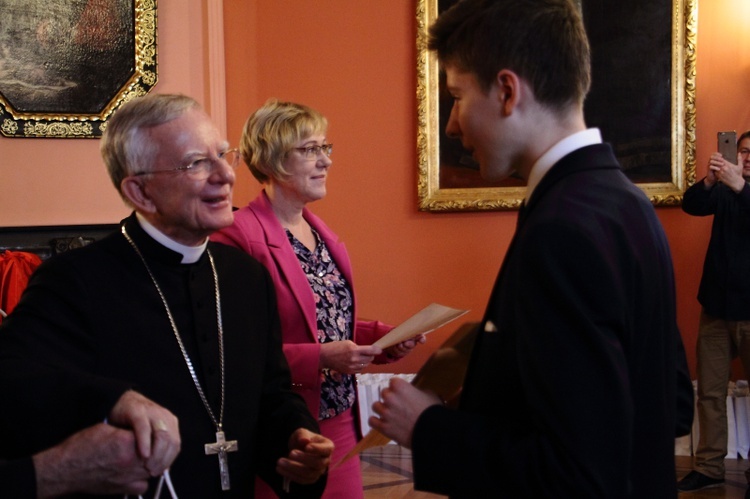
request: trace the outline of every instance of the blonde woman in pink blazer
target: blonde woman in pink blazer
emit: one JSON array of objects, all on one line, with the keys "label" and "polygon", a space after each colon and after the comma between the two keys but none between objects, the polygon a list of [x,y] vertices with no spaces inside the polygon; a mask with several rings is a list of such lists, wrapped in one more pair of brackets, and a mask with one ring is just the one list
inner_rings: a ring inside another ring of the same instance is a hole
[{"label": "blonde woman in pink blazer", "polygon": [[[235,212],[234,224],[212,236],[213,240],[241,248],[261,262],[269,271],[275,284],[285,353],[291,369],[293,388],[303,396],[312,414],[318,418],[322,434],[334,441],[336,448],[331,462],[335,463],[353,447],[360,436],[356,414],[356,395],[355,376],[371,363],[392,362],[409,353],[425,337],[420,337],[383,350],[370,345],[392,328],[380,322],[357,320],[351,264],[345,247],[323,221],[309,211],[305,205],[326,196],[326,181],[331,165],[332,145],[326,141],[327,119],[318,112],[306,106],[272,99],[250,116],[244,127],[240,148],[244,160],[255,178],[263,184],[264,189],[255,200]],[[359,458],[329,471],[328,484],[323,498],[355,499],[364,497]],[[256,498],[277,497],[265,483],[257,481]]]}]

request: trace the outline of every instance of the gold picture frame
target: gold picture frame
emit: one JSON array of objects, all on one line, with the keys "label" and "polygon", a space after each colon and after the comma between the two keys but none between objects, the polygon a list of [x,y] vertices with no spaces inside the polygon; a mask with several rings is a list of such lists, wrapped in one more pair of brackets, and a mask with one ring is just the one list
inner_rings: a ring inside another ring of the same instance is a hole
[{"label": "gold picture frame", "polygon": [[157,15],[156,0],[111,0],[105,3],[86,0],[0,0],[3,21],[0,28],[0,134],[12,138],[96,138],[101,136],[108,118],[119,106],[137,96],[145,95],[157,83]]},{"label": "gold picture frame", "polygon": [[[519,207],[525,193],[525,183],[519,179],[510,179],[503,185],[485,185],[481,179],[459,180],[448,187],[441,184],[441,176],[448,168],[441,164],[441,155],[446,149],[443,133],[440,122],[441,101],[439,68],[435,54],[427,49],[427,29],[439,14],[438,0],[417,0],[416,7],[417,29],[417,98],[418,206],[420,211],[442,212],[492,210],[513,210]],[[657,0],[671,2],[671,54],[663,55],[671,64],[667,95],[670,105],[669,117],[670,121],[660,139],[664,149],[662,156],[669,154],[671,160],[663,164],[662,178],[652,181],[642,181],[630,177],[645,193],[655,206],[676,206],[681,204],[684,191],[695,182],[695,93],[697,25],[697,0]],[[592,58],[598,49],[592,40]],[[639,158],[651,154],[640,152]],[[620,4],[630,5],[627,1]]]}]

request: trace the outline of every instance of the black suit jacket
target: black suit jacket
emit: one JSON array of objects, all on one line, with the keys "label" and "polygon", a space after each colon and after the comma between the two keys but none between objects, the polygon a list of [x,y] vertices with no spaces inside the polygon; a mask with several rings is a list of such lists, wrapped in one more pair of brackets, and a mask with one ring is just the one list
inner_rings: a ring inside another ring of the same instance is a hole
[{"label": "black suit jacket", "polygon": [[[178,416],[183,448],[169,472],[180,498],[251,497],[256,472],[280,490],[282,480],[274,471],[276,459],[288,453],[289,434],[301,426],[317,432],[319,427],[300,397],[291,390],[289,370],[282,352],[273,282],[263,266],[240,250],[216,243],[208,243],[219,275],[223,324],[226,377],[224,428],[227,439],[238,440],[239,451],[228,454],[232,492],[221,494],[217,456],[204,454],[204,444],[216,441],[215,428],[195,388],[167,318],[164,306],[142,262],[120,232],[88,246],[56,256],[37,269],[14,312],[3,322],[0,331],[0,391],[3,395],[3,409],[0,413],[0,459],[27,456],[55,444],[77,430],[103,420],[125,389],[134,388]],[[181,265],[181,256],[152,240],[131,215],[124,224],[146,258],[165,295],[201,383],[215,414],[219,414],[220,386],[219,353],[213,277],[206,253],[196,264]],[[312,497],[320,494],[323,483],[309,489]]]},{"label": "black suit jacket", "polygon": [[3,497],[7,497],[17,499],[36,499],[36,478],[31,457],[24,459],[7,462],[0,460],[0,488],[3,492]]},{"label": "black suit jacket", "polygon": [[490,298],[466,378],[459,412],[433,406],[419,418],[412,438],[416,487],[457,497],[568,498],[675,497],[674,440],[677,433],[686,433],[692,420],[692,390],[676,319],[672,263],[666,238],[649,199],[622,174],[609,145],[593,145],[568,154],[545,175],[519,216],[518,226]]}]

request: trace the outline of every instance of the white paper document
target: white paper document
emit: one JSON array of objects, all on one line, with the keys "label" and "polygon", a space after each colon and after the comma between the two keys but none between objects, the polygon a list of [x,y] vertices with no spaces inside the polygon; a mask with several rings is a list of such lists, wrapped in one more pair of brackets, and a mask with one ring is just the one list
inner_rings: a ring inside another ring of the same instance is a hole
[{"label": "white paper document", "polygon": [[393,329],[387,334],[372,344],[384,349],[393,345],[400,343],[420,334],[426,334],[446,324],[467,313],[469,310],[461,310],[448,307],[438,304],[432,303]]}]

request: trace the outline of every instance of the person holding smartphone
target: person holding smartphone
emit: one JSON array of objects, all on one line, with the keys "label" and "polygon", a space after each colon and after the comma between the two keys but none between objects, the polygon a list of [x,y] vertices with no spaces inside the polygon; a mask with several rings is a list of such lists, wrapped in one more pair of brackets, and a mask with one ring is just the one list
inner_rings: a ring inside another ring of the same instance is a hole
[{"label": "person holding smartphone", "polygon": [[714,215],[711,236],[705,258],[703,272],[697,299],[702,306],[697,344],[698,416],[700,434],[695,461],[695,469],[678,482],[678,490],[685,491],[722,486],[724,482],[724,458],[727,453],[727,426],[726,395],[732,359],[739,356],[746,376],[750,379],[750,272],[750,188],[750,131],[746,131],[737,142],[736,163],[727,160],[719,151],[711,155],[706,176],[687,190],[684,196],[682,207],[686,213],[696,216]]}]

